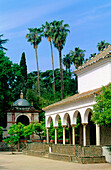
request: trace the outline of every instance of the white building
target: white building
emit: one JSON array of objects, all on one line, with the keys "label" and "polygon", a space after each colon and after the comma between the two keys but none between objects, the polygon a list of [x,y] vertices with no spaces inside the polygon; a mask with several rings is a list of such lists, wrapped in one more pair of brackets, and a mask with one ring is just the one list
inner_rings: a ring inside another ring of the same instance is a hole
[{"label": "white building", "polygon": [[[30,124],[31,123],[39,122],[39,116],[40,110],[34,110],[36,109],[32,106],[30,104],[26,99],[23,99],[23,94],[21,91],[20,98],[21,99],[16,100],[10,110],[7,111],[7,131],[4,131],[3,136],[3,138],[5,138],[9,135],[7,133],[10,128],[13,124],[18,124],[18,122],[20,122],[25,125],[25,126]],[[31,136],[34,138],[34,135]]]},{"label": "white building", "polygon": [[[90,60],[89,60],[73,72],[78,76],[78,94],[72,96],[61,101],[48,106],[42,109],[45,111],[46,124],[47,132],[47,143],[49,143],[49,129],[51,121],[53,120],[53,125],[55,128],[55,144],[57,144],[57,132],[58,122],[59,118],[61,118],[61,122],[63,129],[63,144],[65,144],[65,127],[68,125],[70,133],[69,138],[70,136],[70,143],[74,144],[74,146],[77,142],[80,144],[85,146],[88,145],[106,145],[111,144],[111,128],[105,128],[98,125],[96,125],[90,120],[91,112],[92,108],[95,103],[95,95],[98,93],[102,86],[108,85],[111,81],[111,46],[108,46],[108,48],[98,54]],[[80,135],[79,139],[75,139],[75,126],[77,123],[77,118],[78,116],[81,122],[80,131]]]}]

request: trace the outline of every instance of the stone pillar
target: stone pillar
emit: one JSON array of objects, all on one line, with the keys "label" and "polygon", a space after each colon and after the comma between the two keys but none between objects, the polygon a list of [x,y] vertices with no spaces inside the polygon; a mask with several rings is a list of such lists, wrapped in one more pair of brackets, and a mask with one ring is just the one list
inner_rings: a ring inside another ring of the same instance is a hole
[{"label": "stone pillar", "polygon": [[49,143],[49,128],[47,126],[47,143]]},{"label": "stone pillar", "polygon": [[83,126],[83,146],[86,146],[86,125],[88,124],[84,123]]},{"label": "stone pillar", "polygon": [[65,146],[65,126],[63,126],[63,143]]},{"label": "stone pillar", "polygon": [[77,125],[72,125],[72,137],[73,145],[75,145],[75,126]]},{"label": "stone pillar", "polygon": [[55,127],[55,144],[57,144],[57,127]]},{"label": "stone pillar", "polygon": [[100,125],[98,124],[96,124],[96,145],[99,146],[100,144]]}]

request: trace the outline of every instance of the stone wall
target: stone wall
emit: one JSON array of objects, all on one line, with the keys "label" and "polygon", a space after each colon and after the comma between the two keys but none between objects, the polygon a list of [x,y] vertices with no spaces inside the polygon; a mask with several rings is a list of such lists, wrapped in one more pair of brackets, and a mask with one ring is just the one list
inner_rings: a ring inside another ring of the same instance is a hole
[{"label": "stone wall", "polygon": [[32,144],[28,144],[27,149],[28,150],[41,151],[43,151],[47,153],[49,152],[49,145],[48,144],[40,143],[30,143]]},{"label": "stone wall", "polygon": [[104,146],[105,145],[111,145],[111,127],[101,127],[100,132],[100,144]]},{"label": "stone wall", "polygon": [[105,158],[106,157],[102,156],[102,150],[101,146],[89,146],[83,147],[79,145],[72,145],[68,144],[66,145],[60,144],[54,145],[56,144],[51,144],[35,143],[31,143],[33,144],[29,144],[27,150],[25,150],[22,152],[26,155],[37,156],[51,159],[65,161],[70,162],[87,163],[105,163]]}]

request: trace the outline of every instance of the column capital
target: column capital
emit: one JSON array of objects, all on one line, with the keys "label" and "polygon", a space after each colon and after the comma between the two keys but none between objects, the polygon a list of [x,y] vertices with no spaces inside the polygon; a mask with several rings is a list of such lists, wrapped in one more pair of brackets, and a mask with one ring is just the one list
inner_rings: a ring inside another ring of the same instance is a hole
[{"label": "column capital", "polygon": [[77,125],[75,124],[71,124],[71,127],[75,127]]},{"label": "column capital", "polygon": [[100,127],[100,124],[96,124],[97,127]]},{"label": "column capital", "polygon": [[85,126],[89,123],[82,123],[83,126]]},{"label": "column capital", "polygon": [[59,126],[54,126],[55,129],[59,128],[57,127]]},{"label": "column capital", "polygon": [[62,125],[63,128],[67,127],[65,126],[67,125]]}]

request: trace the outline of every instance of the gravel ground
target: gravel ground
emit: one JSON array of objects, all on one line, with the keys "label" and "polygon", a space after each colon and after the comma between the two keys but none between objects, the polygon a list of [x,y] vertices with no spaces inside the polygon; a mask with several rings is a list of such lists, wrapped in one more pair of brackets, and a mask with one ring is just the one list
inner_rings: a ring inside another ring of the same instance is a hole
[{"label": "gravel ground", "polygon": [[74,170],[72,169],[77,170],[111,170],[111,164],[107,163],[95,164],[82,164],[66,162],[61,161],[57,161],[49,159],[41,158],[32,156],[28,156],[24,155],[21,153],[16,153],[16,151],[13,155],[11,152],[0,152],[0,169],[3,170]]}]

